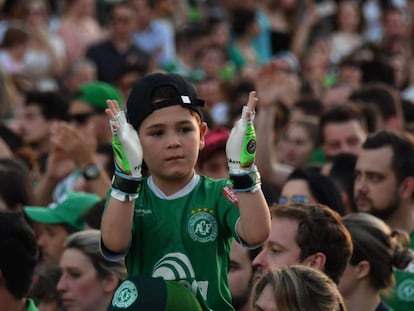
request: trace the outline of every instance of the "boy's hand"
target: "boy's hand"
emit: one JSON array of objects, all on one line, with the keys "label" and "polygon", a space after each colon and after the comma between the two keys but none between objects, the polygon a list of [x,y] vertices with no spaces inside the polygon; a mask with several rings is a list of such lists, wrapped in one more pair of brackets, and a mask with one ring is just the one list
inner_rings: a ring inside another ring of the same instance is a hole
[{"label": "boy's hand", "polygon": [[239,175],[250,170],[254,163],[256,151],[256,136],[253,121],[255,114],[255,108],[257,100],[256,91],[250,92],[247,106],[244,106],[240,120],[238,120],[232,129],[226,145],[226,153],[228,161],[229,171],[230,175]]},{"label": "boy's hand", "polygon": [[116,100],[107,100],[108,109],[106,109],[106,113],[110,118],[110,127],[113,135],[112,144],[114,152],[114,157],[116,174],[125,177],[131,177],[134,179],[141,179],[141,169],[143,158],[143,153],[141,144],[137,133],[126,120],[125,112],[120,110],[119,106]]}]

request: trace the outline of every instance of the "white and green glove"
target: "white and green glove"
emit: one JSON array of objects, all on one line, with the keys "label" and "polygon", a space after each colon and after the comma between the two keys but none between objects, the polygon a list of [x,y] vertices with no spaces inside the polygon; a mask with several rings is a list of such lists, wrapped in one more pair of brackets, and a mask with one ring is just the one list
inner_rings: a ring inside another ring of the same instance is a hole
[{"label": "white and green glove", "polygon": [[243,107],[241,118],[236,123],[232,129],[226,145],[226,152],[229,170],[230,180],[232,181],[234,190],[238,192],[254,192],[260,189],[261,184],[260,175],[255,164],[256,146],[256,135],[253,122],[255,114],[254,110],[257,99],[255,92],[250,92],[249,97],[248,105]]},{"label": "white and green glove", "polygon": [[143,153],[141,144],[137,133],[127,121],[126,119],[125,112],[120,110],[114,103],[113,101],[111,105],[108,101],[110,120],[110,128],[113,136],[112,141],[112,147],[114,152],[115,172],[112,181],[112,187],[111,196],[120,201],[130,201],[137,198],[142,177],[141,170],[143,158]]}]

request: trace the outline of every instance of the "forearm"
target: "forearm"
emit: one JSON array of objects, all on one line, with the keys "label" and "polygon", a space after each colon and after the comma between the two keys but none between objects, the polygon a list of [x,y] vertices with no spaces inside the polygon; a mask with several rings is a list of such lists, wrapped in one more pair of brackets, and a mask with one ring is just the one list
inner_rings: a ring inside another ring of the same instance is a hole
[{"label": "forearm", "polygon": [[291,167],[282,164],[275,160],[273,154],[273,139],[271,134],[273,131],[273,126],[276,110],[276,106],[272,105],[260,109],[256,116],[255,124],[257,137],[256,164],[261,175],[263,181],[276,188],[281,188],[288,176],[292,171]]},{"label": "forearm", "polygon": [[121,202],[115,199],[110,198],[106,208],[102,216],[101,227],[102,241],[105,247],[109,250],[116,253],[124,252],[127,248],[131,239],[132,223],[133,221],[134,201],[130,202]]},{"label": "forearm", "polygon": [[258,245],[263,243],[268,238],[270,231],[270,224],[271,222],[269,208],[261,190],[254,192],[238,192],[238,204],[240,212],[240,220],[238,224],[237,231],[241,239],[249,245]]}]

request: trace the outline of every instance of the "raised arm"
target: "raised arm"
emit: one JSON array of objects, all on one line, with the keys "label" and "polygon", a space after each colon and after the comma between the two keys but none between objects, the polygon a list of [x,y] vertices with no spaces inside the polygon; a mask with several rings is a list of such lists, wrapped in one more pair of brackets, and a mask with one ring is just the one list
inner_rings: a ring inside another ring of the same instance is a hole
[{"label": "raised arm", "polygon": [[292,167],[278,162],[277,158],[274,154],[273,141],[273,130],[277,108],[275,103],[286,96],[286,92],[289,88],[288,86],[290,77],[286,73],[279,71],[276,63],[271,63],[262,68],[257,77],[256,82],[256,86],[259,98],[258,107],[259,107],[255,122],[257,137],[257,153],[256,162],[262,177],[262,180],[270,186],[280,189],[283,185],[289,175],[292,171]]},{"label": "raised arm", "polygon": [[113,100],[108,100],[107,103],[109,108],[105,111],[110,118],[110,124],[113,135],[112,145],[114,150],[115,166],[115,173],[112,184],[111,190],[111,194],[108,200],[106,208],[102,217],[101,228],[103,246],[108,250],[115,253],[121,253],[126,251],[130,241],[132,228],[135,199],[137,199],[141,180],[141,167],[143,158],[141,145],[137,133],[126,121],[125,113],[119,109],[118,103]]},{"label": "raised arm", "polygon": [[255,164],[256,135],[253,123],[257,99],[254,91],[249,94],[248,104],[243,109],[241,119],[237,121],[232,130],[226,146],[226,152],[228,161],[230,178],[233,184],[233,189],[237,192],[240,214],[240,221],[238,224],[237,231],[240,237],[247,243],[251,245],[257,245],[263,243],[267,238],[270,232],[270,216],[269,209],[261,189],[260,175]]}]

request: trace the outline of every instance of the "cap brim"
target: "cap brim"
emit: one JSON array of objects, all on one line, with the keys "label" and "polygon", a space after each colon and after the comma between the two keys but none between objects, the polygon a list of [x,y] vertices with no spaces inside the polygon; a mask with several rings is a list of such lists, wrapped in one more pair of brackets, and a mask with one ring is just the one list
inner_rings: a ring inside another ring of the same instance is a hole
[{"label": "cap brim", "polygon": [[40,223],[53,224],[63,223],[64,221],[54,215],[52,209],[44,207],[36,207],[32,206],[34,207],[24,207],[24,211],[28,217],[32,220]]}]

